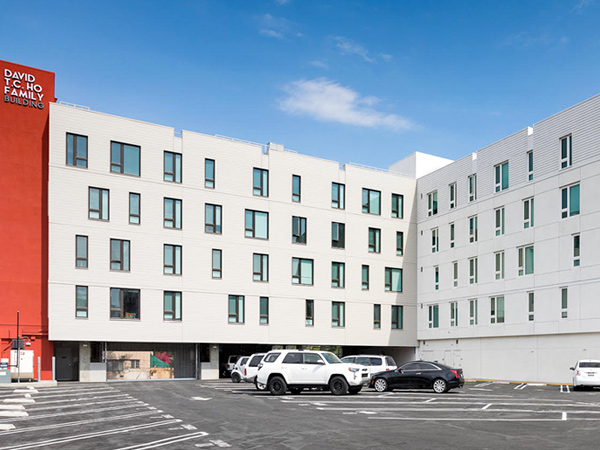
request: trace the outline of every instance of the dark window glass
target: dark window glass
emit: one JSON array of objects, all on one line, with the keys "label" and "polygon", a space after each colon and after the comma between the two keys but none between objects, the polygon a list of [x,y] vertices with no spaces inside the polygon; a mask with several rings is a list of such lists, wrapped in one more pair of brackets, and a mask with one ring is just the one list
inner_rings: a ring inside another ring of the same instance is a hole
[{"label": "dark window glass", "polygon": [[87,137],[69,133],[67,133],[66,156],[66,161],[67,165],[87,168],[88,139]]}]

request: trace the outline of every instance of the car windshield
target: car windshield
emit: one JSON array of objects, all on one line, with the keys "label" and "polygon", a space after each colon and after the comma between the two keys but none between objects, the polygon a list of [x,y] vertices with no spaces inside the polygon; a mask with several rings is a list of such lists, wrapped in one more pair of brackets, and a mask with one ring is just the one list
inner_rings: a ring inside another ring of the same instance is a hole
[{"label": "car windshield", "polygon": [[579,365],[580,368],[600,368],[600,362],[580,362]]},{"label": "car windshield", "polygon": [[342,361],[334,354],[329,352],[326,352],[322,353],[322,355],[329,364],[342,363]]}]

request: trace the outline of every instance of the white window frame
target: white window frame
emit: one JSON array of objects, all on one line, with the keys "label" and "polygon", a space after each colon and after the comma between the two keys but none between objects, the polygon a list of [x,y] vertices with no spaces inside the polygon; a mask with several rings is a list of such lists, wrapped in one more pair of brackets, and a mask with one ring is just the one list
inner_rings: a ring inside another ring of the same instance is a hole
[{"label": "white window frame", "polygon": [[450,327],[454,327],[458,326],[458,302],[454,301],[450,303]]},{"label": "white window frame", "polygon": [[470,325],[477,325],[478,323],[478,299],[471,299],[469,300],[470,320]]},{"label": "white window frame", "polygon": [[496,208],[494,211],[495,231],[495,235],[497,236],[504,235],[505,233],[505,208],[503,205],[502,207]]},{"label": "white window frame", "polygon": [[[505,323],[504,296],[490,297],[490,320],[491,324]],[[499,314],[501,310],[502,314]]]},{"label": "white window frame", "polygon": [[561,318],[564,319],[568,318],[568,288],[566,287],[561,287],[560,289],[561,303]]},{"label": "white window frame", "polygon": [[469,223],[469,243],[473,243],[478,241],[478,217],[479,216],[475,215],[474,216],[470,216],[468,219]]},{"label": "white window frame", "polygon": [[478,283],[478,258],[476,257],[472,257],[474,258],[469,258],[469,284],[474,284]]},{"label": "white window frame", "polygon": [[494,255],[495,279],[497,280],[504,279],[505,277],[505,251],[495,252]]},{"label": "white window frame", "polygon": [[455,225],[453,222],[449,224],[450,231],[449,232],[450,236],[449,237],[450,248],[454,248],[455,246]]},{"label": "white window frame", "polygon": [[434,290],[439,290],[439,266],[434,266]]},{"label": "white window frame", "polygon": [[508,172],[509,168],[508,161],[503,162],[494,166],[495,192],[500,192],[509,188],[509,184],[508,173],[507,176],[507,183],[505,187],[503,184],[503,173],[505,165]]},{"label": "white window frame", "polygon": [[468,198],[469,202],[472,202],[477,200],[477,174],[473,174],[469,176],[468,177]]},{"label": "white window frame", "polygon": [[579,267],[581,262],[580,258],[581,248],[581,241],[580,234],[578,233],[573,235],[573,266],[575,267]]},{"label": "white window frame", "polygon": [[432,253],[440,252],[439,251],[439,228],[433,228],[432,230],[431,228],[432,242]]},{"label": "white window frame", "polygon": [[458,261],[453,261],[453,287],[457,287],[458,285],[459,274]]},{"label": "white window frame", "polygon": [[454,182],[450,184],[449,185],[449,207],[450,209],[454,209],[456,207],[457,203],[457,184],[458,183]]},{"label": "white window frame", "polygon": [[535,301],[534,291],[533,293],[532,291],[527,293],[528,303],[528,321],[534,321]]},{"label": "white window frame", "polygon": [[[570,185],[561,188],[561,218],[566,218],[575,216],[580,214],[581,206],[581,187],[579,182],[574,184]],[[575,186],[579,186],[579,209],[576,213],[571,213],[570,209],[571,205],[571,194],[572,190]],[[566,205],[563,205],[563,197],[565,197],[565,190],[566,192]]]},{"label": "white window frame", "polygon": [[523,223],[524,229],[526,229],[534,226],[534,196],[523,200]]},{"label": "white window frame", "polygon": [[[567,168],[572,166],[572,135],[568,135],[560,138],[559,143],[560,141],[560,168],[562,169]],[[563,142],[566,143],[566,151],[567,152],[563,153]]]},{"label": "white window frame", "polygon": [[533,164],[534,164],[533,157],[533,150],[527,152],[527,159],[528,175],[528,179],[529,181],[533,180],[534,175]]},{"label": "white window frame", "polygon": [[[438,303],[433,305],[429,305],[428,308],[428,328],[439,328],[439,307]],[[436,314],[437,316],[437,325],[436,322]]]},{"label": "white window frame", "polygon": [[438,194],[437,190],[427,194],[427,206],[428,216],[432,216],[437,214],[438,212]]},{"label": "white window frame", "polygon": [[[533,244],[524,246],[518,248],[518,275],[520,276],[533,274],[535,271],[534,267],[535,267],[534,263],[535,259],[534,252],[534,248]],[[526,262],[527,254],[527,249],[531,248],[532,250],[531,254],[533,259],[531,263],[531,268],[532,266],[531,272],[527,273],[526,269],[527,265],[527,260]]]}]

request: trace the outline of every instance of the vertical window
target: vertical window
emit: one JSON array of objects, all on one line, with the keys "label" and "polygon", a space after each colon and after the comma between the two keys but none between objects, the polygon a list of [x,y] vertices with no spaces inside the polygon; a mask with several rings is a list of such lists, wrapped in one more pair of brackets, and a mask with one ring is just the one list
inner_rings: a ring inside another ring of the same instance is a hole
[{"label": "vertical window", "polygon": [[428,310],[428,327],[431,328],[438,328],[439,326],[439,305],[435,304],[437,305],[429,305]]},{"label": "vertical window", "polygon": [[385,291],[398,292],[402,292],[402,269],[396,268],[391,268],[385,267]]},{"label": "vertical window", "polygon": [[454,222],[449,224],[450,232],[449,240],[450,244],[450,248],[454,248],[455,244],[455,226]]},{"label": "vertical window", "polygon": [[560,163],[562,168],[566,168],[572,166],[572,136],[569,135],[560,139],[561,155]]},{"label": "vertical window", "polygon": [[458,269],[458,261],[455,261],[451,264],[453,264],[453,287],[457,287],[458,285],[459,270]]},{"label": "vertical window", "polygon": [[402,329],[403,327],[403,306],[399,305],[392,305],[391,308],[391,328],[394,329]]},{"label": "vertical window", "polygon": [[212,278],[216,278],[218,279],[222,278],[222,250],[218,249],[213,249],[212,252]]},{"label": "vertical window", "polygon": [[573,234],[573,265],[577,267],[578,266],[580,266],[580,236],[579,234],[575,234],[574,236]]},{"label": "vertical window", "polygon": [[305,305],[305,325],[308,326],[313,326],[314,324],[314,300],[306,300]]},{"label": "vertical window", "polygon": [[533,151],[529,151],[528,153],[527,151],[527,157],[528,175],[528,179],[529,181],[533,180]]},{"label": "vertical window", "polygon": [[561,288],[561,318],[568,318],[568,290],[565,286],[564,288]]},{"label": "vertical window", "polygon": [[472,284],[476,284],[478,281],[478,258],[476,257],[474,258],[470,258],[469,261],[469,283]]},{"label": "vertical window", "polygon": [[214,189],[215,187],[215,161],[211,159],[205,159],[205,187],[207,188]]},{"label": "vertical window", "polygon": [[392,194],[391,214],[393,218],[403,218],[403,195],[397,194]]},{"label": "vertical window", "polygon": [[332,302],[332,327],[345,327],[345,302]]},{"label": "vertical window", "polygon": [[518,248],[518,276],[526,275],[534,273],[534,247],[532,246]]},{"label": "vertical window", "polygon": [[504,279],[505,275],[505,254],[504,250],[499,252],[494,253],[495,263],[495,279],[497,280]]},{"label": "vertical window", "polygon": [[495,169],[495,191],[498,192],[507,189],[509,186],[509,172],[508,170],[509,166],[507,161],[503,163],[495,166],[494,171]]},{"label": "vertical window", "polygon": [[76,312],[75,316],[78,318],[88,318],[88,286],[76,286]]},{"label": "vertical window", "polygon": [[182,183],[182,154],[165,151],[164,154],[164,180],[177,183]]},{"label": "vertical window", "polygon": [[116,142],[111,142],[111,172],[127,174],[136,176],[140,176],[140,147],[128,144]]},{"label": "vertical window", "polygon": [[139,320],[140,318],[140,289],[132,289],[110,288],[110,318],[120,319]]},{"label": "vertical window", "polygon": [[248,237],[262,239],[268,239],[268,213],[264,212],[249,210],[245,210],[245,236]]},{"label": "vertical window", "polygon": [[307,240],[307,234],[306,236],[307,228],[307,218],[292,216],[292,242],[297,243],[306,244]]},{"label": "vertical window", "polygon": [[427,206],[428,216],[436,215],[438,211],[438,195],[437,191],[435,191],[428,194],[427,195]]},{"label": "vertical window", "polygon": [[506,234],[505,233],[505,210],[504,206],[494,210],[495,216],[495,235],[497,236]]},{"label": "vertical window", "polygon": [[268,281],[268,255],[264,254],[253,254],[253,281],[261,281],[265,282]]},{"label": "vertical window", "polygon": [[164,291],[164,306],[163,319],[166,321],[182,321],[182,293],[173,291]]},{"label": "vertical window", "polygon": [[258,196],[268,197],[268,170],[255,168],[253,170],[253,195]]},{"label": "vertical window", "polygon": [[490,319],[492,324],[497,323],[504,323],[504,296],[500,296],[496,297],[491,297],[490,306],[491,304],[490,313]]},{"label": "vertical window", "polygon": [[228,323],[244,323],[244,296],[238,295],[228,295]]},{"label": "vertical window", "polygon": [[379,304],[374,304],[373,313],[373,328],[376,329],[380,329],[381,327],[381,305]]},{"label": "vertical window", "polygon": [[331,285],[333,287],[344,288],[345,282],[345,263],[339,262],[332,262],[332,266]]},{"label": "vertical window", "polygon": [[380,253],[381,249],[381,230],[376,228],[368,228],[368,251],[375,253]]},{"label": "vertical window", "polygon": [[403,232],[398,231],[396,234],[396,253],[399,257],[403,255]]},{"label": "vertical window", "polygon": [[109,220],[109,190],[107,189],[89,187],[89,218],[99,220]]},{"label": "vertical window", "polygon": [[294,284],[313,285],[313,260],[311,259],[292,258],[292,283]]},{"label": "vertical window", "polygon": [[453,210],[456,206],[457,194],[457,186],[456,182],[449,184],[449,208]]},{"label": "vertical window", "polygon": [[141,197],[139,193],[129,193],[129,223],[134,224],[141,224]]},{"label": "vertical window", "polygon": [[470,317],[470,325],[477,325],[478,323],[478,300],[476,299],[470,299],[469,301]]},{"label": "vertical window", "polygon": [[362,212],[371,214],[380,215],[381,199],[381,192],[379,191],[363,188],[362,191]]},{"label": "vertical window", "polygon": [[164,198],[164,228],[182,229],[182,201],[178,199]]},{"label": "vertical window", "polygon": [[455,302],[450,302],[450,327],[454,327],[458,326],[458,302],[453,301]]},{"label": "vertical window", "polygon": [[523,217],[524,223],[524,228],[526,229],[534,226],[534,198],[531,198],[523,200],[523,209],[524,213]]},{"label": "vertical window", "polygon": [[297,175],[293,175],[292,178],[292,201],[295,202],[300,202],[301,200],[301,177]]},{"label": "vertical window", "polygon": [[332,185],[332,208],[341,209],[345,209],[345,185],[333,182]]},{"label": "vertical window", "polygon": [[469,202],[473,202],[473,201],[477,200],[477,176],[478,175],[474,174],[468,177],[468,196]]},{"label": "vertical window", "polygon": [[431,230],[432,240],[432,253],[439,252],[439,228],[435,228]]},{"label": "vertical window", "polygon": [[88,236],[76,235],[76,268],[88,268]]},{"label": "vertical window", "polygon": [[342,223],[332,222],[331,233],[332,233],[331,244],[333,248],[345,248],[345,224]]},{"label": "vertical window", "polygon": [[164,274],[181,275],[182,271],[182,247],[179,245],[174,245],[164,244]]},{"label": "vertical window", "polygon": [[262,324],[268,324],[269,322],[269,298],[267,297],[260,297],[259,314],[259,323]]},{"label": "vertical window", "polygon": [[130,241],[126,240],[110,239],[110,270],[130,271]]},{"label": "vertical window", "polygon": [[218,234],[222,234],[222,205],[205,204],[205,232],[208,233]]},{"label": "vertical window", "polygon": [[363,290],[368,290],[369,288],[369,266],[367,265],[362,265],[361,275],[362,287]]},{"label": "vertical window", "polygon": [[561,210],[562,218],[564,218],[580,214],[580,184],[575,185],[569,186],[561,189],[561,201],[562,199]]},{"label": "vertical window", "polygon": [[534,320],[534,306],[535,308],[534,299],[534,292],[528,292],[528,318],[529,322]]},{"label": "vertical window", "polygon": [[478,217],[476,216],[471,216],[473,217],[469,217],[469,241],[470,243],[477,242],[478,240]]},{"label": "vertical window", "polygon": [[434,288],[435,290],[439,290],[439,266],[434,266]]},{"label": "vertical window", "polygon": [[67,133],[66,138],[66,164],[68,165],[87,168],[87,142],[88,138],[85,136]]}]

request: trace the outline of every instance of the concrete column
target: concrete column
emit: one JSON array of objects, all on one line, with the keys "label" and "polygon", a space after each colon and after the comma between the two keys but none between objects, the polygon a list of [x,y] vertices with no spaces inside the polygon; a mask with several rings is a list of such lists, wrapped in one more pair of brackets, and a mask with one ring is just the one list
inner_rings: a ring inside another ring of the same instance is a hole
[{"label": "concrete column", "polygon": [[79,342],[79,378],[80,382],[88,382],[92,381],[91,378],[90,368],[91,356],[91,346],[90,342]]}]

